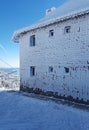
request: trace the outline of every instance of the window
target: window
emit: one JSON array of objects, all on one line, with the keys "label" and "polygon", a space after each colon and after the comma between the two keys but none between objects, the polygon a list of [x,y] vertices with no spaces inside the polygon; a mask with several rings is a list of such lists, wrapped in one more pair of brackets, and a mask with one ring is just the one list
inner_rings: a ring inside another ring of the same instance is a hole
[{"label": "window", "polygon": [[53,67],[51,65],[49,68],[49,73],[53,72]]},{"label": "window", "polygon": [[66,33],[70,33],[71,26],[70,28],[70,26],[66,26],[64,32]]},{"label": "window", "polygon": [[36,75],[36,71],[35,66],[31,66],[30,69],[30,76],[35,76]]},{"label": "window", "polygon": [[69,68],[65,67],[65,72],[68,73],[69,73]]},{"label": "window", "polygon": [[33,36],[30,36],[30,46],[35,46],[35,35],[31,35]]},{"label": "window", "polygon": [[78,32],[80,32],[80,26],[78,29]]},{"label": "window", "polygon": [[54,35],[54,30],[50,30],[49,33],[49,37],[55,36]]}]

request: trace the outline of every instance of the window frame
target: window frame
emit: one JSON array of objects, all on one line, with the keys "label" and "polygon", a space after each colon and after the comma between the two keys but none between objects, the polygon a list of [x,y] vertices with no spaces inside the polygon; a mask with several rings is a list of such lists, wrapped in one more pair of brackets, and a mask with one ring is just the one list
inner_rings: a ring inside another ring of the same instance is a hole
[{"label": "window frame", "polygon": [[36,45],[36,40],[35,35],[31,35],[30,38],[30,46],[33,47]]},{"label": "window frame", "polygon": [[70,69],[67,67],[64,67],[66,75],[67,74],[70,72]]},{"label": "window frame", "polygon": [[51,73],[53,72],[53,66],[49,66],[48,70],[50,74]]},{"label": "window frame", "polygon": [[64,31],[65,34],[69,34],[71,31],[71,26],[65,26]]},{"label": "window frame", "polygon": [[54,29],[50,29],[52,30],[49,30],[49,37],[53,37],[54,35]]},{"label": "window frame", "polygon": [[30,66],[30,76],[32,77],[36,76],[36,67],[34,66]]}]

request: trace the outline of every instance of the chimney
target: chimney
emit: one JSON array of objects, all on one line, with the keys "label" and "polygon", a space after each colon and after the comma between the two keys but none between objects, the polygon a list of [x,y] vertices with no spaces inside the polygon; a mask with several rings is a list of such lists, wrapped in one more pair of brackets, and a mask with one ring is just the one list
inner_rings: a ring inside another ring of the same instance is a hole
[{"label": "chimney", "polygon": [[56,8],[54,7],[51,8],[46,10],[46,15],[48,15],[52,12],[56,10]]}]

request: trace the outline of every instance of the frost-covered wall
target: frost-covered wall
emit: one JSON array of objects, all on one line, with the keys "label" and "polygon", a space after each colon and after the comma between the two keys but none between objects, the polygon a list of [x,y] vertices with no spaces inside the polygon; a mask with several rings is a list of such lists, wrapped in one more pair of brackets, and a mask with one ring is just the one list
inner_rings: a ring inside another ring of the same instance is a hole
[{"label": "frost-covered wall", "polygon": [[[82,100],[89,102],[89,14],[86,14],[86,15],[78,17],[63,21],[64,22],[55,23],[49,26],[31,31],[23,35],[23,36],[20,40],[20,56],[21,60],[20,62],[21,68],[20,72],[21,80],[21,85],[20,85],[22,90],[32,91],[40,93],[44,93],[46,92],[53,95],[71,98],[75,99]],[[33,36],[31,35],[35,35],[36,41],[35,46],[30,46],[30,36]],[[31,77],[30,72],[30,68],[31,66],[35,66],[36,71],[36,75]],[[49,37],[49,32],[50,30],[54,30],[54,36]],[[65,27],[70,27],[70,32],[68,33],[65,32]],[[52,68],[52,72],[50,71],[50,67]]]}]

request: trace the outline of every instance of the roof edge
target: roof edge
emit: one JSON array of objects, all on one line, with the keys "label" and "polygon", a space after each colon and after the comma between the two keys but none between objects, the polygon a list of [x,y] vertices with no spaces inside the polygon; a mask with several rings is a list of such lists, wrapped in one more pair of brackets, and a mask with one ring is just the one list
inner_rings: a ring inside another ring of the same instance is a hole
[{"label": "roof edge", "polygon": [[45,21],[47,22],[43,22],[37,23],[32,25],[19,30],[15,31],[12,37],[12,41],[18,43],[19,43],[19,39],[22,38],[20,37],[30,31],[44,27],[52,24],[58,22],[67,20],[73,18],[77,17],[82,15],[89,14],[89,8],[85,8],[83,9],[82,9],[79,11],[72,12],[69,14],[59,17],[49,20]]}]

